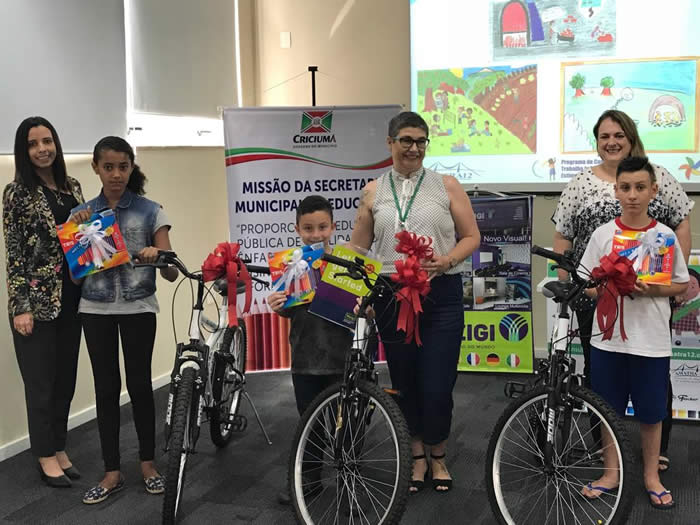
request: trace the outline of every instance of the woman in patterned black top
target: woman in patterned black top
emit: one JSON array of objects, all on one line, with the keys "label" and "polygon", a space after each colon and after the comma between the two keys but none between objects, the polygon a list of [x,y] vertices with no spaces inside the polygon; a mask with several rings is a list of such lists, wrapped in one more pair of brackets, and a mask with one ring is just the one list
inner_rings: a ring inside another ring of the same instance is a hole
[{"label": "woman in patterned black top", "polygon": [[15,180],[6,186],[3,196],[3,212],[8,298],[8,310],[16,356],[24,384],[31,451],[38,458],[41,477],[49,486],[70,487],[71,480],[81,477],[65,452],[68,414],[75,388],[81,327],[77,312],[81,289],[72,282],[56,231],[56,225],[66,221],[72,208],[84,201],[79,183],[67,175],[60,140],[53,126],[43,117],[29,117],[18,126],[14,146]]},{"label": "woman in patterned black top", "polygon": [[[597,152],[603,162],[578,174],[566,185],[552,219],[555,225],[554,250],[559,253],[573,249],[577,262],[581,257],[594,231],[600,226],[612,220],[621,214],[621,207],[614,194],[617,167],[622,160],[630,156],[646,156],[643,145],[634,122],[626,113],[616,110],[608,110],[601,115],[593,129],[597,144]],[[694,203],[688,197],[677,180],[661,166],[653,165],[659,188],[657,195],[649,204],[648,212],[651,217],[673,229],[679,241],[680,246],[687,263],[691,247],[691,235],[689,215]],[[594,308],[577,314],[584,357],[584,382],[590,387],[590,338],[593,328]],[[664,422],[661,450],[662,456],[665,456],[671,424],[670,409],[671,392],[669,387],[669,414]],[[559,279],[567,279],[567,273],[559,269]]]}]

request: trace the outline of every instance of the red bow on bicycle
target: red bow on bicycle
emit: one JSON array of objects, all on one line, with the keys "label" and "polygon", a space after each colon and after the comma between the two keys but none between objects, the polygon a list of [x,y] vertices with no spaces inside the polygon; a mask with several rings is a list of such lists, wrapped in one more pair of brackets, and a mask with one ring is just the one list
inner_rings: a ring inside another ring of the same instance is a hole
[{"label": "red bow on bicycle", "polygon": [[228,300],[228,312],[229,326],[238,326],[238,321],[236,309],[237,283],[241,280],[245,285],[245,301],[243,311],[244,313],[249,311],[252,298],[252,281],[248,272],[247,268],[238,255],[240,248],[239,243],[219,243],[212,253],[208,255],[202,266],[202,274],[205,282],[216,280],[225,273],[227,278]]},{"label": "red bow on bicycle", "polygon": [[413,232],[409,232],[404,230],[394,235],[399,241],[395,248],[396,252],[405,254],[408,256],[414,256],[420,261],[433,258],[432,238],[424,236],[419,236]]},{"label": "red bow on bicycle", "polygon": [[399,241],[395,249],[397,252],[407,254],[406,260],[395,261],[396,273],[391,275],[391,279],[402,286],[395,295],[400,306],[397,324],[397,330],[403,330],[406,334],[405,343],[409,343],[414,337],[418,345],[422,346],[419,331],[419,315],[422,311],[421,299],[429,293],[430,285],[427,272],[421,268],[421,260],[433,258],[432,239],[426,236],[420,236],[412,232],[403,231],[394,235]]},{"label": "red bow on bicycle", "polygon": [[[633,268],[633,262],[625,257],[613,252],[608,255],[604,255],[600,260],[600,265],[592,270],[591,274],[594,279],[606,279],[605,283],[598,286],[597,320],[599,328],[604,332],[603,340],[608,340],[612,338],[614,325],[614,320],[617,313],[618,297],[622,297],[619,308],[620,333],[623,341],[627,340],[624,324],[623,315],[624,296],[630,295],[634,290],[634,286],[637,279],[637,275]],[[606,327],[606,320],[611,324]]]}]

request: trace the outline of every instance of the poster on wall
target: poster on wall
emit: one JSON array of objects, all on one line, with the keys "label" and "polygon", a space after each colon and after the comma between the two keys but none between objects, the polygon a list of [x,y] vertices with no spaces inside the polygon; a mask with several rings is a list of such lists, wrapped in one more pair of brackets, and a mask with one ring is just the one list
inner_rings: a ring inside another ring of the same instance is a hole
[{"label": "poster on wall", "polygon": [[[700,422],[700,275],[700,250],[692,250],[689,261],[690,284],[683,304],[675,308],[672,314],[671,327],[672,358],[670,364],[670,371],[673,390],[672,411],[673,418]],[[571,353],[576,362],[576,373],[583,373],[584,361],[580,339],[576,336],[571,343]],[[558,314],[557,305],[552,299],[546,299],[547,323],[547,335],[553,332]],[[538,284],[537,289],[539,293],[546,282],[557,279],[557,274],[553,267],[555,261],[547,260],[547,276]],[[572,318],[571,330],[579,328],[575,314]],[[635,414],[631,402],[626,410],[628,415]]]},{"label": "poster on wall", "polygon": [[501,66],[418,71],[418,112],[429,125],[431,142],[430,147],[431,155],[442,156],[489,155],[510,155],[536,152],[537,82],[537,68],[535,64],[516,68]]},{"label": "poster on wall", "polygon": [[[387,126],[390,119],[402,110],[397,104],[384,106],[355,107],[226,108],[223,115],[224,125],[226,176],[228,195],[230,241],[240,243],[242,255],[249,257],[253,264],[266,266],[272,253],[302,245],[295,230],[296,212],[299,202],[309,195],[318,194],[327,198],[333,207],[336,229],[330,244],[344,243],[349,239],[363,186],[389,169],[393,163],[386,147]],[[272,312],[265,300],[270,291],[255,282],[254,297],[251,315],[244,315],[249,342],[247,370],[259,370],[289,367],[288,320]]]},{"label": "poster on wall", "polygon": [[605,56],[615,55],[617,37],[616,32],[616,2],[600,0],[491,0],[491,16],[493,55],[493,60],[503,60],[535,56]]},{"label": "poster on wall", "polygon": [[481,242],[470,258],[467,269],[463,274],[463,301],[465,320],[465,331],[462,342],[458,370],[469,371],[532,373],[533,367],[532,304],[531,282],[532,196],[472,198],[472,204],[481,234]]},{"label": "poster on wall", "polygon": [[596,141],[592,130],[600,114],[609,109],[616,109],[624,112],[634,120],[646,152],[665,153],[677,153],[694,152],[698,150],[698,117],[699,113],[697,84],[700,61],[697,57],[561,63],[561,85],[562,107],[561,135],[562,153],[583,153],[596,151]]}]

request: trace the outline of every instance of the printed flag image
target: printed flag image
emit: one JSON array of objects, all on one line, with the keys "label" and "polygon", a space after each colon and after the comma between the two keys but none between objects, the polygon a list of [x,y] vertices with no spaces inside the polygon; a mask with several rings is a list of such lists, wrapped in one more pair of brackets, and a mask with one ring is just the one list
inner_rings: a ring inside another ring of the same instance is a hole
[{"label": "printed flag image", "polygon": [[496,366],[500,363],[500,359],[498,355],[494,353],[490,353],[487,357],[486,361],[488,365],[492,366]]},{"label": "printed flag image", "polygon": [[518,367],[520,363],[520,359],[519,356],[513,353],[508,356],[506,360],[507,364],[511,367],[514,368]]},{"label": "printed flag image", "polygon": [[468,354],[467,353],[466,359],[467,363],[472,366],[477,366],[480,362],[480,358],[478,354],[473,352]]}]

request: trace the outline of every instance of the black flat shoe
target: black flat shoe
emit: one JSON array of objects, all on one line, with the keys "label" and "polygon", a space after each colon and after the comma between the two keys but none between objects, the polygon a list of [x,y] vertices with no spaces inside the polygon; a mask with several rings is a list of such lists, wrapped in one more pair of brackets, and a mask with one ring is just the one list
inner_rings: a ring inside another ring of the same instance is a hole
[{"label": "black flat shoe", "polygon": [[81,474],[79,470],[73,465],[65,469],[62,469],[64,473],[68,478],[72,480],[76,480],[81,478]]},{"label": "black flat shoe", "polygon": [[73,486],[69,478],[65,475],[57,476],[58,477],[48,476],[43,470],[41,464],[37,464],[38,469],[42,480],[46,485],[55,488],[69,488]]}]

